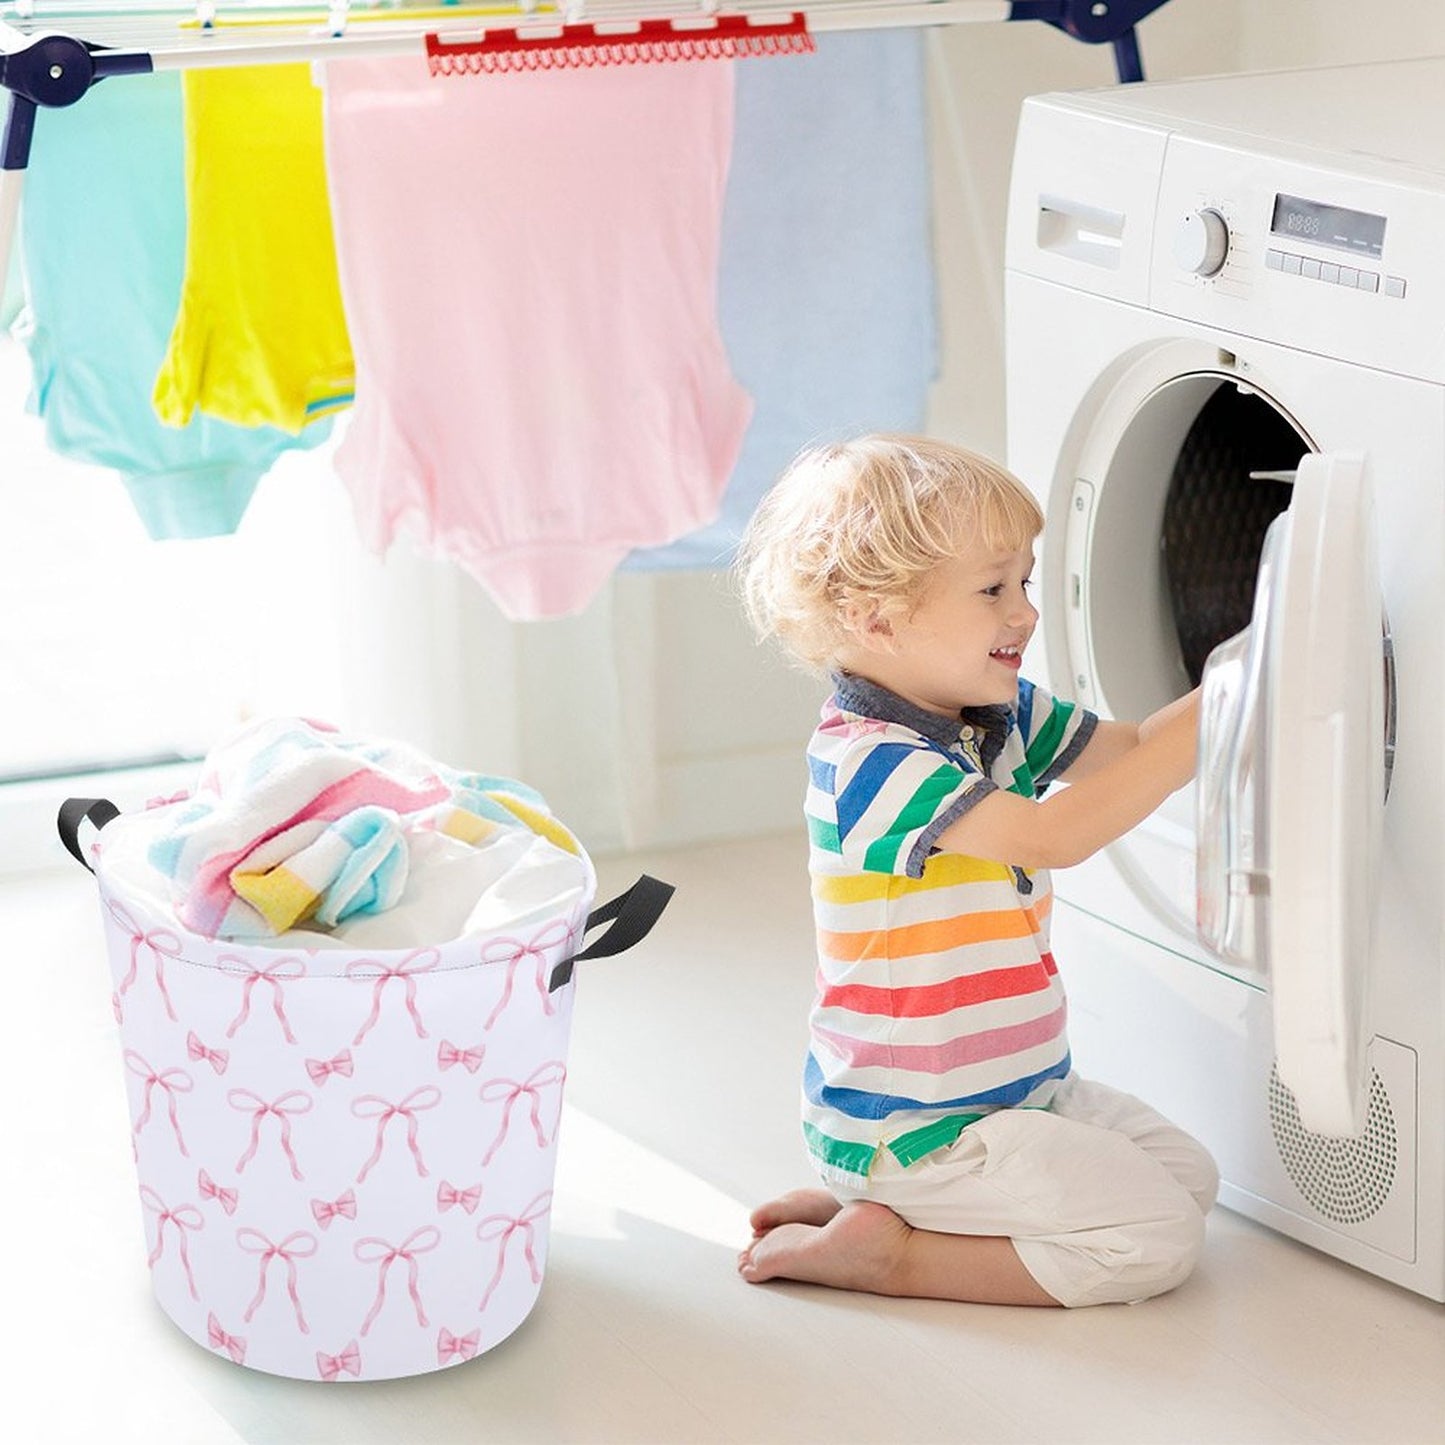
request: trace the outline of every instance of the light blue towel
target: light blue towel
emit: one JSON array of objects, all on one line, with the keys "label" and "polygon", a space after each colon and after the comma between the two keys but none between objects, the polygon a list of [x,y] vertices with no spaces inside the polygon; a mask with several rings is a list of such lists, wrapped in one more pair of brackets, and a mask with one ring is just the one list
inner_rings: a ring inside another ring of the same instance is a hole
[{"label": "light blue towel", "polygon": [[0,286],[0,328],[8,329],[15,319],[21,308],[23,296],[18,244],[12,246],[7,273],[3,278],[3,286]]},{"label": "light blue towel", "polygon": [[755,399],[755,413],[716,522],[669,545],[634,551],[623,564],[630,571],[726,567],[756,503],[802,446],[869,430],[920,430],[929,386],[937,371],[937,335],[922,33],[900,30],[822,35],[814,55],[749,60],[738,64],[734,148],[723,220],[719,299],[721,327],[736,376]]},{"label": "light blue towel", "polygon": [[179,304],[185,251],[184,146],[179,75],[172,73],[143,77],[116,77],[99,83],[76,106],[39,112],[22,199],[20,238],[27,301],[14,329],[30,353],[33,380],[30,406],[44,418],[48,445],[66,457],[116,469],[152,538],[193,537],[234,531],[260,478],[287,448],[316,446],[328,433],[330,422],[315,423],[296,438],[270,428],[245,429],[198,416],[183,430],[163,426],[152,411],[151,392]]}]

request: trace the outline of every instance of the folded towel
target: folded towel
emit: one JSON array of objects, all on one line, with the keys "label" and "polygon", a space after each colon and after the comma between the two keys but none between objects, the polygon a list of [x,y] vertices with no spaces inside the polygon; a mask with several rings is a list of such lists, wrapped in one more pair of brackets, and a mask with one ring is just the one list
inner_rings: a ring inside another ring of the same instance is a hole
[{"label": "folded towel", "polygon": [[320,824],[309,818],[260,844],[228,876],[234,893],[263,917],[270,933],[281,933],[305,918],[330,928],[354,914],[379,912],[394,905],[400,897],[409,872],[409,855],[401,817],[387,808],[363,805],[332,823]]},{"label": "folded towel", "polygon": [[578,845],[548,811],[540,795],[510,780],[449,770],[404,744],[346,737],[325,723],[281,717],[248,725],[209,753],[194,797],[166,804],[168,815],[148,848],[149,863],[168,879],[177,916],[186,927],[205,936],[239,940],[271,938],[301,923],[330,928],[353,916],[383,911],[398,902],[409,876],[410,838],[420,831],[438,831],[478,846],[500,829],[525,828],[576,854]]}]

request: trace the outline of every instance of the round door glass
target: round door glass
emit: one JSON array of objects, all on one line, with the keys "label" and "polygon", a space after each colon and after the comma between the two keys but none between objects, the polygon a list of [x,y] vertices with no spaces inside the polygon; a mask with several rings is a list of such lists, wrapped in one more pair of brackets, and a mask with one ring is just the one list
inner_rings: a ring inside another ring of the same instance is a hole
[{"label": "round door glass", "polygon": [[1261,550],[1270,522],[1290,505],[1290,475],[1309,448],[1288,420],[1258,396],[1221,383],[1204,404],[1183,440],[1172,472],[1164,510],[1161,541],[1166,590],[1184,666],[1192,686],[1199,683],[1207,657],[1214,647],[1249,624]]},{"label": "round door glass", "polygon": [[1067,549],[1080,556],[1076,581],[1066,576],[1062,609],[1072,674],[1085,701],[1114,717],[1142,718],[1199,683],[1210,650],[1249,625],[1263,539],[1271,521],[1290,504],[1292,473],[1311,446],[1284,414],[1260,396],[1217,374],[1194,373],[1159,386],[1139,406],[1111,449],[1106,467],[1082,484],[1091,490],[1083,508],[1066,513]]}]

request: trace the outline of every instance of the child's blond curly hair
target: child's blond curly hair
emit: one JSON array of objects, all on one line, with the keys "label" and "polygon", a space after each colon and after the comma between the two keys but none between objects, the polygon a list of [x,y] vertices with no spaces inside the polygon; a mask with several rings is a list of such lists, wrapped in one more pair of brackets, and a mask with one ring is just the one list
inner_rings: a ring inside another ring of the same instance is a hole
[{"label": "child's blond curly hair", "polygon": [[938,440],[904,435],[871,434],[840,443],[809,448],[796,457],[758,507],[742,540],[736,566],[745,608],[759,636],[776,636],[806,667],[826,672],[850,636],[849,619],[906,617],[915,607],[931,570],[975,540],[995,551],[1013,551],[1030,543],[1042,530],[1044,517],[1033,497],[1009,471],[984,456]]}]

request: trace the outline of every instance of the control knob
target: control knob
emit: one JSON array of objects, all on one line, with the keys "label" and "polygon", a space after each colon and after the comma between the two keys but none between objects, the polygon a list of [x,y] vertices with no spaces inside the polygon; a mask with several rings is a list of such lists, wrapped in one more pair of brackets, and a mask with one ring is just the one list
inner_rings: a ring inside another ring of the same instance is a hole
[{"label": "control knob", "polygon": [[1181,221],[1176,230],[1173,246],[1175,259],[1182,269],[1204,277],[1216,275],[1223,266],[1229,249],[1230,235],[1227,220],[1217,209],[1203,208],[1189,213]]}]

